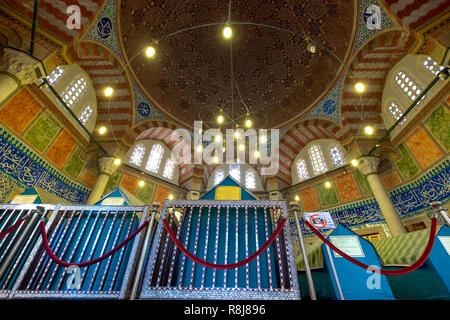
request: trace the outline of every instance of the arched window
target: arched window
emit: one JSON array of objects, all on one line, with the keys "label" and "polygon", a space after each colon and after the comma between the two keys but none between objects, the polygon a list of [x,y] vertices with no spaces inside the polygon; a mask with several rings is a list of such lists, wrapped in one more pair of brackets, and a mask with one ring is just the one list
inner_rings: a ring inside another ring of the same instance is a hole
[{"label": "arched window", "polygon": [[171,159],[168,159],[166,162],[164,169],[163,176],[163,177],[168,179],[172,179],[175,164],[174,163]]},{"label": "arched window", "polygon": [[[392,101],[388,108],[389,111],[392,116],[395,120],[396,122],[403,114],[403,113],[398,106],[394,101]],[[400,125],[404,124],[406,121],[406,116],[400,123]]]},{"label": "arched window", "polygon": [[239,164],[231,164],[229,168],[229,174],[236,180],[240,182],[240,168]]},{"label": "arched window", "polygon": [[394,82],[396,86],[400,91],[405,98],[410,102],[413,102],[422,91],[422,88],[418,85],[416,81],[404,71],[401,70],[396,74]]},{"label": "arched window", "polygon": [[437,76],[438,74],[444,67],[439,65],[439,64],[428,56],[424,59],[423,64],[424,68],[434,76]]},{"label": "arched window", "polygon": [[60,66],[58,66],[48,77],[47,75],[47,79],[50,85],[54,86],[62,77],[64,74],[64,69]]},{"label": "arched window", "polygon": [[159,171],[160,164],[163,154],[163,147],[159,144],[154,144],[151,151],[145,168],[151,172],[156,173]]},{"label": "arched window", "polygon": [[308,168],[307,170],[306,161],[303,159],[299,159],[296,164],[297,171],[300,181],[308,179],[309,177]]},{"label": "arched window", "polygon": [[321,150],[319,146],[317,145],[312,145],[309,149],[309,153],[312,167],[315,174],[318,174],[327,171],[327,167]]},{"label": "arched window", "polygon": [[250,189],[254,189],[256,188],[255,173],[251,170],[247,170],[245,174],[245,182],[246,188]]},{"label": "arched window", "polygon": [[70,108],[72,108],[84,94],[86,91],[87,87],[87,83],[84,77],[80,76],[79,76],[66,88],[61,96],[64,101],[68,106]]},{"label": "arched window", "polygon": [[341,166],[345,164],[344,157],[341,151],[341,150],[337,144],[333,145],[332,145],[329,150],[332,162],[336,167]]},{"label": "arched window", "polygon": [[140,166],[142,162],[145,152],[145,148],[143,145],[139,144],[134,148],[134,149],[129,162],[137,166]]},{"label": "arched window", "polygon": [[216,185],[220,183],[224,178],[224,172],[223,170],[219,170],[217,171],[216,171],[214,180],[214,184]]},{"label": "arched window", "polygon": [[92,114],[93,111],[90,105],[86,106],[86,107],[81,114],[79,118],[80,122],[84,125],[86,125],[87,122]]}]

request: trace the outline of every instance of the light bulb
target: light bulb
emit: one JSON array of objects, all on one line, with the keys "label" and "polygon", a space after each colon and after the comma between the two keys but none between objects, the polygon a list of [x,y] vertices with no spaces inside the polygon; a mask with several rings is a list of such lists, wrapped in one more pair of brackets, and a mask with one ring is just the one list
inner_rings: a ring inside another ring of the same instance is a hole
[{"label": "light bulb", "polygon": [[358,165],[358,161],[356,159],[352,159],[351,161],[351,165],[354,167],[357,167]]},{"label": "light bulb", "polygon": [[231,27],[227,26],[223,29],[223,33],[224,37],[228,39],[229,38],[232,36],[232,31]]},{"label": "light bulb", "polygon": [[366,126],[364,129],[364,132],[368,135],[372,135],[374,132],[374,128],[370,126]]},{"label": "light bulb", "polygon": [[316,46],[313,44],[309,43],[307,47],[307,50],[312,53],[315,53],[316,51]]},{"label": "light bulb", "polygon": [[267,141],[267,137],[265,136],[261,136],[260,139],[261,144],[262,143],[266,143]]},{"label": "light bulb", "polygon": [[234,136],[236,139],[239,139],[240,135],[238,131],[235,131]]},{"label": "light bulb", "polygon": [[151,46],[148,46],[145,51],[145,52],[147,56],[148,57],[150,58],[154,56],[156,52],[155,48]]},{"label": "light bulb", "polygon": [[244,150],[245,148],[246,147],[242,144],[239,145],[239,150]]},{"label": "light bulb", "polygon": [[175,197],[171,194],[169,194],[169,200],[173,200],[174,198]]},{"label": "light bulb", "polygon": [[245,126],[248,128],[250,128],[252,125],[252,121],[249,119],[248,118],[245,122]]},{"label": "light bulb", "polygon": [[212,158],[212,162],[216,164],[219,162],[217,161],[219,161],[217,156],[215,156]]},{"label": "light bulb", "polygon": [[138,184],[140,186],[138,187],[142,187],[146,184],[145,183],[143,180],[140,180]]},{"label": "light bulb", "polygon": [[120,166],[121,160],[118,158],[116,158],[114,161],[114,165],[118,166],[119,164]]},{"label": "light bulb", "polygon": [[202,145],[198,145],[197,148],[197,152],[201,153],[203,150],[203,149]]},{"label": "light bulb", "polygon": [[257,149],[254,153],[254,155],[257,159],[258,157],[259,159],[260,153]]},{"label": "light bulb", "polygon": [[330,189],[332,185],[330,181],[326,181],[325,184],[324,182],[325,188]]},{"label": "light bulb", "polygon": [[361,93],[365,91],[365,85],[363,83],[359,82],[355,84],[355,87],[356,91]]},{"label": "light bulb", "polygon": [[105,126],[101,126],[98,130],[99,134],[102,135],[106,133],[107,129]]},{"label": "light bulb", "polygon": [[106,89],[105,87],[104,94],[107,98],[108,97],[112,95],[114,90],[113,89],[112,87],[107,87]]},{"label": "light bulb", "polygon": [[222,139],[220,135],[216,135],[218,136],[215,136],[215,140],[216,142],[220,142],[221,140]]},{"label": "light bulb", "polygon": [[300,199],[300,198],[297,194],[295,197],[295,201],[297,201],[297,203]]},{"label": "light bulb", "polygon": [[220,114],[217,118],[217,122],[220,124],[223,123],[224,119],[225,118],[221,115]]}]

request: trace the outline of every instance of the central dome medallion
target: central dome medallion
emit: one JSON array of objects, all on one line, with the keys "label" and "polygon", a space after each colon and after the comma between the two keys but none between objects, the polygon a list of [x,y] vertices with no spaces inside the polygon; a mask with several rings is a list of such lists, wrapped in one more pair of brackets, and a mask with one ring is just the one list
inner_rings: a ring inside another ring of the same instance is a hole
[{"label": "central dome medallion", "polygon": [[[288,32],[262,26],[236,24],[232,22],[247,22],[270,25],[308,36],[328,48],[345,62],[351,51],[356,24],[355,1],[343,0],[320,0],[310,1],[300,0],[278,1],[249,0],[245,1],[233,1],[231,9],[232,37],[228,40],[222,35],[224,25],[206,26],[178,33],[159,42],[153,59],[149,59],[142,53],[130,62],[130,70],[138,84],[152,102],[171,119],[188,127],[193,127],[193,121],[204,119],[214,121],[219,109],[235,117],[246,112],[244,104],[253,112],[259,112],[253,116],[255,127],[267,127],[271,128],[285,126],[306,112],[319,102],[335,83],[343,67],[335,57],[319,47],[314,54],[308,51],[305,40]],[[185,28],[211,23],[225,23],[228,18],[228,1],[202,0],[184,2],[177,0],[162,1],[132,0],[121,0],[120,26],[123,49],[128,61],[153,41]],[[232,95],[231,68],[235,82]]]}]

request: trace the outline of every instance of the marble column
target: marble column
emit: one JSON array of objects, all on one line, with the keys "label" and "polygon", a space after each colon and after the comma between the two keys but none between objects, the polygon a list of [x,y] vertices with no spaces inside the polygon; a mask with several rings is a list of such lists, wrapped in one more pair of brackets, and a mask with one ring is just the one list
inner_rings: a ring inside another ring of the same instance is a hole
[{"label": "marble column", "polygon": [[407,232],[390,198],[382,183],[378,174],[378,167],[380,160],[378,157],[366,156],[359,159],[359,163],[358,168],[366,177],[369,184],[372,190],[387,224],[393,236],[407,233]]},{"label": "marble column", "polygon": [[103,193],[111,175],[115,172],[118,166],[114,162],[115,157],[103,157],[99,159],[99,163],[100,173],[86,203],[88,205],[94,204],[100,200]]}]

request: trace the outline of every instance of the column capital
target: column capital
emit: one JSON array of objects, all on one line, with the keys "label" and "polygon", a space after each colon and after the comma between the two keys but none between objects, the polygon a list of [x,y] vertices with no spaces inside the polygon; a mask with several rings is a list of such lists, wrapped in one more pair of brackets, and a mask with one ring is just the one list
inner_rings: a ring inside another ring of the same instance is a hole
[{"label": "column capital", "polygon": [[200,196],[200,193],[197,191],[189,191],[186,196],[186,199],[189,200],[199,200]]},{"label": "column capital", "polygon": [[7,47],[4,47],[4,54],[2,60],[2,70],[15,76],[19,80],[21,85],[25,85],[33,83],[37,83],[41,77],[45,76],[41,62],[35,58],[22,51]]},{"label": "column capital", "polygon": [[372,156],[364,156],[358,159],[359,162],[358,167],[359,171],[365,175],[366,176],[370,174],[373,174],[378,172],[378,166],[380,162],[380,158]]},{"label": "column capital", "polygon": [[102,157],[98,159],[98,161],[100,172],[106,174],[110,176],[117,170],[118,166],[119,165],[114,164],[115,157]]}]

